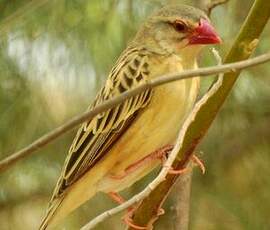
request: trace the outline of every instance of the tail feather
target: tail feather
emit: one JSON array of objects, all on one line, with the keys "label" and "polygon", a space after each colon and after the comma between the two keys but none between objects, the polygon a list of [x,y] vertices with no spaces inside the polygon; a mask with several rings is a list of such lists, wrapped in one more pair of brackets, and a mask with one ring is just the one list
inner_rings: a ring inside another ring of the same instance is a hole
[{"label": "tail feather", "polygon": [[50,224],[50,226],[52,225],[54,221],[53,220],[57,210],[61,204],[63,200],[63,198],[57,198],[59,199],[55,199],[52,203],[49,204],[49,208],[48,208],[44,217],[39,227],[39,230],[45,230],[47,229]]},{"label": "tail feather", "polygon": [[96,186],[90,183],[94,181],[94,180],[89,181],[86,176],[80,180],[70,187],[67,192],[62,194],[62,196],[54,197],[53,197],[49,205],[49,207],[44,218],[43,219],[39,228],[39,230],[44,230],[49,228],[49,229],[57,224],[60,220],[64,219],[67,215],[91,198],[97,193]]}]

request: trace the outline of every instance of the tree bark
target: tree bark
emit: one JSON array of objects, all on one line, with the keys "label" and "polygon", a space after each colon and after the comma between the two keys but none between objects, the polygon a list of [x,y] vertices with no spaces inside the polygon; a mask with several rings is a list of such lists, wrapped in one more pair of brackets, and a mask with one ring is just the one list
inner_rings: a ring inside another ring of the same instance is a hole
[{"label": "tree bark", "polygon": [[191,190],[192,178],[192,170],[193,168],[192,163],[188,165],[189,170],[178,179],[172,190],[173,204],[174,217],[173,218],[173,230],[187,230],[189,229],[189,225],[190,203]]}]

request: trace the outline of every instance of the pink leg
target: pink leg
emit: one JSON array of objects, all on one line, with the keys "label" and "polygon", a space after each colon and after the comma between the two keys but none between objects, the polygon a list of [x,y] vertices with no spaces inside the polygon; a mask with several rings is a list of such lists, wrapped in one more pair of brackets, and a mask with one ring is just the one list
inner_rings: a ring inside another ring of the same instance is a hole
[{"label": "pink leg", "polygon": [[[140,226],[139,226],[133,223],[132,219],[131,218],[132,214],[134,210],[133,206],[132,208],[131,206],[128,210],[127,214],[123,217],[123,221],[129,226],[135,229],[141,230],[145,230],[148,228]],[[107,193],[108,196],[117,203],[120,204],[124,203],[125,201],[125,199],[119,194],[115,192],[111,192]]]},{"label": "pink leg", "polygon": [[[193,162],[201,169],[202,173],[202,174],[206,174],[205,173],[206,170],[204,165],[203,163],[197,156],[193,154],[191,157],[192,162]],[[176,170],[172,168],[170,169],[168,173],[170,174],[179,175],[187,172],[188,170],[189,169],[185,167],[185,168],[180,169]],[[161,158],[162,162],[162,164],[166,164],[165,163],[167,159],[163,154],[163,157]]]},{"label": "pink leg", "polygon": [[106,194],[114,201],[118,204],[121,204],[125,202],[125,199],[119,194],[115,192],[110,192]]},{"label": "pink leg", "polygon": [[[203,175],[204,173],[205,175],[205,167],[203,163],[196,155],[192,155],[191,158],[192,162],[194,162],[201,170]],[[187,172],[188,170],[188,168],[184,168],[182,169],[177,170],[171,169],[169,170],[169,174],[182,174]]]},{"label": "pink leg", "polygon": [[167,154],[173,149],[173,145],[167,145],[151,153],[145,157],[130,165],[125,169],[123,174],[119,175],[111,175],[109,176],[113,179],[122,179],[124,178],[131,173],[135,171],[139,168],[147,163],[158,159],[162,160],[166,155]]}]

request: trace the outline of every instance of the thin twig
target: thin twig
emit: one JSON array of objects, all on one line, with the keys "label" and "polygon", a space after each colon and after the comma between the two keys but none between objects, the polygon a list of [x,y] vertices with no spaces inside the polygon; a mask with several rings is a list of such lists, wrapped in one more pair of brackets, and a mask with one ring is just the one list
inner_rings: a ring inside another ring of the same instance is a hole
[{"label": "thin twig", "polygon": [[101,104],[96,106],[93,110],[86,112],[80,115],[76,116],[67,122],[55,129],[44,135],[26,147],[12,154],[4,159],[0,161],[0,172],[3,171],[11,166],[16,162],[21,159],[29,155],[42,147],[46,145],[65,133],[69,131],[83,122],[91,119],[98,114],[102,112],[119,104],[125,100],[138,94],[146,90],[160,85],[179,80],[186,79],[199,76],[204,77],[208,76],[212,74],[232,72],[261,64],[270,61],[270,53],[266,53],[257,57],[247,60],[223,65],[219,66],[207,67],[194,70],[189,70],[179,73],[164,75],[155,79],[148,81],[148,82],[137,87],[109,100],[108,100]]},{"label": "thin twig", "polygon": [[190,202],[191,188],[192,180],[193,162],[189,162],[191,163],[187,165],[188,171],[179,177],[177,181],[173,187],[173,208],[174,212],[173,229],[176,230],[188,230],[189,224]]},{"label": "thin twig", "polygon": [[17,21],[22,17],[31,12],[42,6],[49,1],[47,0],[32,0],[21,7],[9,16],[4,19],[0,24],[0,34],[3,35],[3,33],[7,33],[10,26]]},{"label": "thin twig", "polygon": [[207,10],[205,10],[208,16],[209,16],[214,8],[220,5],[227,3],[229,0],[214,0],[216,1],[211,1],[207,4],[206,9]]}]

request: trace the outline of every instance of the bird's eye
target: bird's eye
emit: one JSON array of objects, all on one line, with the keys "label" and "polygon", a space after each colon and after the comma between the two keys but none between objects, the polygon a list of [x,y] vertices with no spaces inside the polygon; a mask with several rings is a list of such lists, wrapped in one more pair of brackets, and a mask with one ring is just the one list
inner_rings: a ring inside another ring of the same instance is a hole
[{"label": "bird's eye", "polygon": [[175,30],[179,32],[184,32],[187,30],[187,26],[186,25],[183,21],[177,20],[172,23],[172,24]]}]

